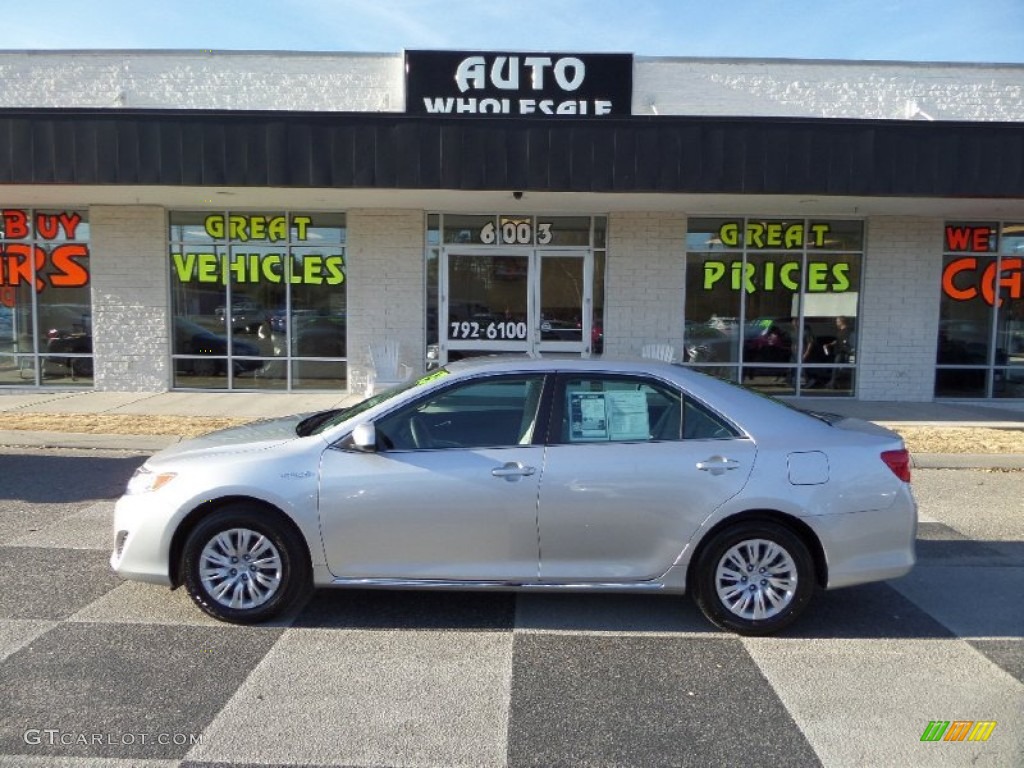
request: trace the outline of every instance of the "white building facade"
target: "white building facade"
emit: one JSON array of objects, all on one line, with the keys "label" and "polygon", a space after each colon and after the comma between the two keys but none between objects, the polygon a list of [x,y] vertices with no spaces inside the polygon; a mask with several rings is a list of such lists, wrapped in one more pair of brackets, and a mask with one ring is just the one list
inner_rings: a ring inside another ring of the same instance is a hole
[{"label": "white building facade", "polygon": [[247,391],[358,390],[370,372],[370,348],[389,339],[414,371],[477,353],[632,355],[653,344],[670,347],[678,360],[775,394],[889,400],[1024,398],[1024,66],[819,61],[651,59],[615,54],[444,51],[381,55],[177,52],[9,52],[0,55],[0,387]]}]

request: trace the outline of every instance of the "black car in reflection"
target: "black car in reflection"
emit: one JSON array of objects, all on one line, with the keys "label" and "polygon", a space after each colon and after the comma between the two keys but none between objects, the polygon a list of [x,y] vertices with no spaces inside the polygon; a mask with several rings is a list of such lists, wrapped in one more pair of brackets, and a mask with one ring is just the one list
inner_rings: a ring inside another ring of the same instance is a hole
[{"label": "black car in reflection", "polygon": [[[347,352],[347,336],[346,317],[342,314],[327,315],[313,314],[302,314],[293,312],[292,337],[292,356],[301,357],[345,357]],[[274,352],[278,357],[285,354],[286,335],[283,329],[274,333]]]},{"label": "black car in reflection", "polygon": [[[232,298],[230,316],[232,330],[236,332],[257,333],[269,323],[271,319],[270,314],[256,301],[250,297],[239,293]],[[215,308],[214,313],[226,325],[229,315],[226,307],[222,305]]]},{"label": "black car in reflection", "polygon": [[[227,372],[228,340],[226,336],[215,333],[194,322],[177,316],[174,320],[174,354],[196,356],[191,359],[175,359],[175,366],[178,373],[190,373],[197,376],[213,376]],[[264,361],[256,359],[239,359],[247,357],[256,358],[260,353],[259,348],[250,342],[236,338],[231,341],[230,349],[233,355],[232,363],[235,374],[258,370],[263,367]]]},{"label": "black car in reflection", "polygon": [[92,355],[92,336],[83,331],[71,331],[64,329],[49,329],[46,336],[46,348],[48,373],[50,367],[57,366],[69,370],[73,379],[80,377],[88,378],[93,375],[93,361],[91,357],[75,357],[61,358],[61,354],[81,354]]}]

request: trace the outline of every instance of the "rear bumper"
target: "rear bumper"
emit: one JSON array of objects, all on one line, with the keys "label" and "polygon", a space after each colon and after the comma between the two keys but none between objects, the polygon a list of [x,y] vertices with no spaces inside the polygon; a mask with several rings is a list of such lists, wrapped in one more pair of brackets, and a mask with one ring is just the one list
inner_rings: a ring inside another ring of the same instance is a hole
[{"label": "rear bumper", "polygon": [[885,509],[806,517],[801,519],[814,530],[822,544],[828,568],[827,588],[831,589],[897,578],[908,573],[916,563],[915,546],[917,527],[917,506],[908,486],[903,493],[898,494],[891,506]]}]

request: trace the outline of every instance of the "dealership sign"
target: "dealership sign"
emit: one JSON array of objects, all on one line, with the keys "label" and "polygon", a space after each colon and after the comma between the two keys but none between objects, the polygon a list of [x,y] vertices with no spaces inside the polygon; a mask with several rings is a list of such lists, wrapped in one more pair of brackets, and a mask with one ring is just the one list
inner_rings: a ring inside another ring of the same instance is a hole
[{"label": "dealership sign", "polygon": [[[244,252],[239,246],[232,246],[229,257],[224,251],[197,251],[171,252],[173,273],[180,283],[237,284],[282,283],[337,286],[345,282],[345,259],[342,253],[317,253],[303,249],[289,253],[284,249],[280,252]],[[275,216],[234,214],[227,216],[213,214],[206,217],[204,224],[206,234],[213,239],[241,243],[251,241],[286,242],[290,235],[297,244],[306,242],[313,223],[309,216],[292,216],[290,231],[288,217],[281,215]]]},{"label": "dealership sign", "polygon": [[998,229],[991,224],[978,225],[946,225],[945,230],[945,245],[947,252],[990,254],[990,257],[964,256],[948,260],[942,273],[942,290],[945,295],[955,301],[971,301],[980,297],[987,305],[1001,307],[1003,303],[1003,294],[1016,301],[1024,298],[1024,258],[1003,256],[998,261],[993,257],[998,250]]},{"label": "dealership sign", "polygon": [[488,115],[541,118],[627,116],[631,114],[633,56],[629,54],[500,53],[490,52],[407,51],[405,55],[406,75],[406,113],[419,115],[474,116]]},{"label": "dealership sign", "polygon": [[19,286],[34,286],[35,292],[40,293],[49,287],[81,287],[89,284],[88,256],[89,250],[88,244],[65,242],[75,239],[82,220],[80,213],[66,211],[47,213],[34,213],[21,209],[0,209],[0,303],[9,307],[14,307]]}]

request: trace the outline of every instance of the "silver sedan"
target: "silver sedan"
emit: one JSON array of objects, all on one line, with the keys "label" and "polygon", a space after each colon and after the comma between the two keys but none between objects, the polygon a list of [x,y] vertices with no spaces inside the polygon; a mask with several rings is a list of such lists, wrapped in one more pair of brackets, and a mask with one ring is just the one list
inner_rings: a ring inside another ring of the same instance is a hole
[{"label": "silver sedan", "polygon": [[136,473],[116,507],[112,567],[125,578],[184,587],[201,610],[225,621],[245,623],[264,621],[299,604],[314,586],[692,593],[703,614],[720,627],[744,634],[768,634],[791,624],[817,591],[902,576],[913,564],[917,511],[909,483],[909,456],[899,436],[865,421],[804,413],[777,401],[677,365],[649,361],[480,359],[458,363],[343,410],[260,422],[180,443],[155,455]]}]

